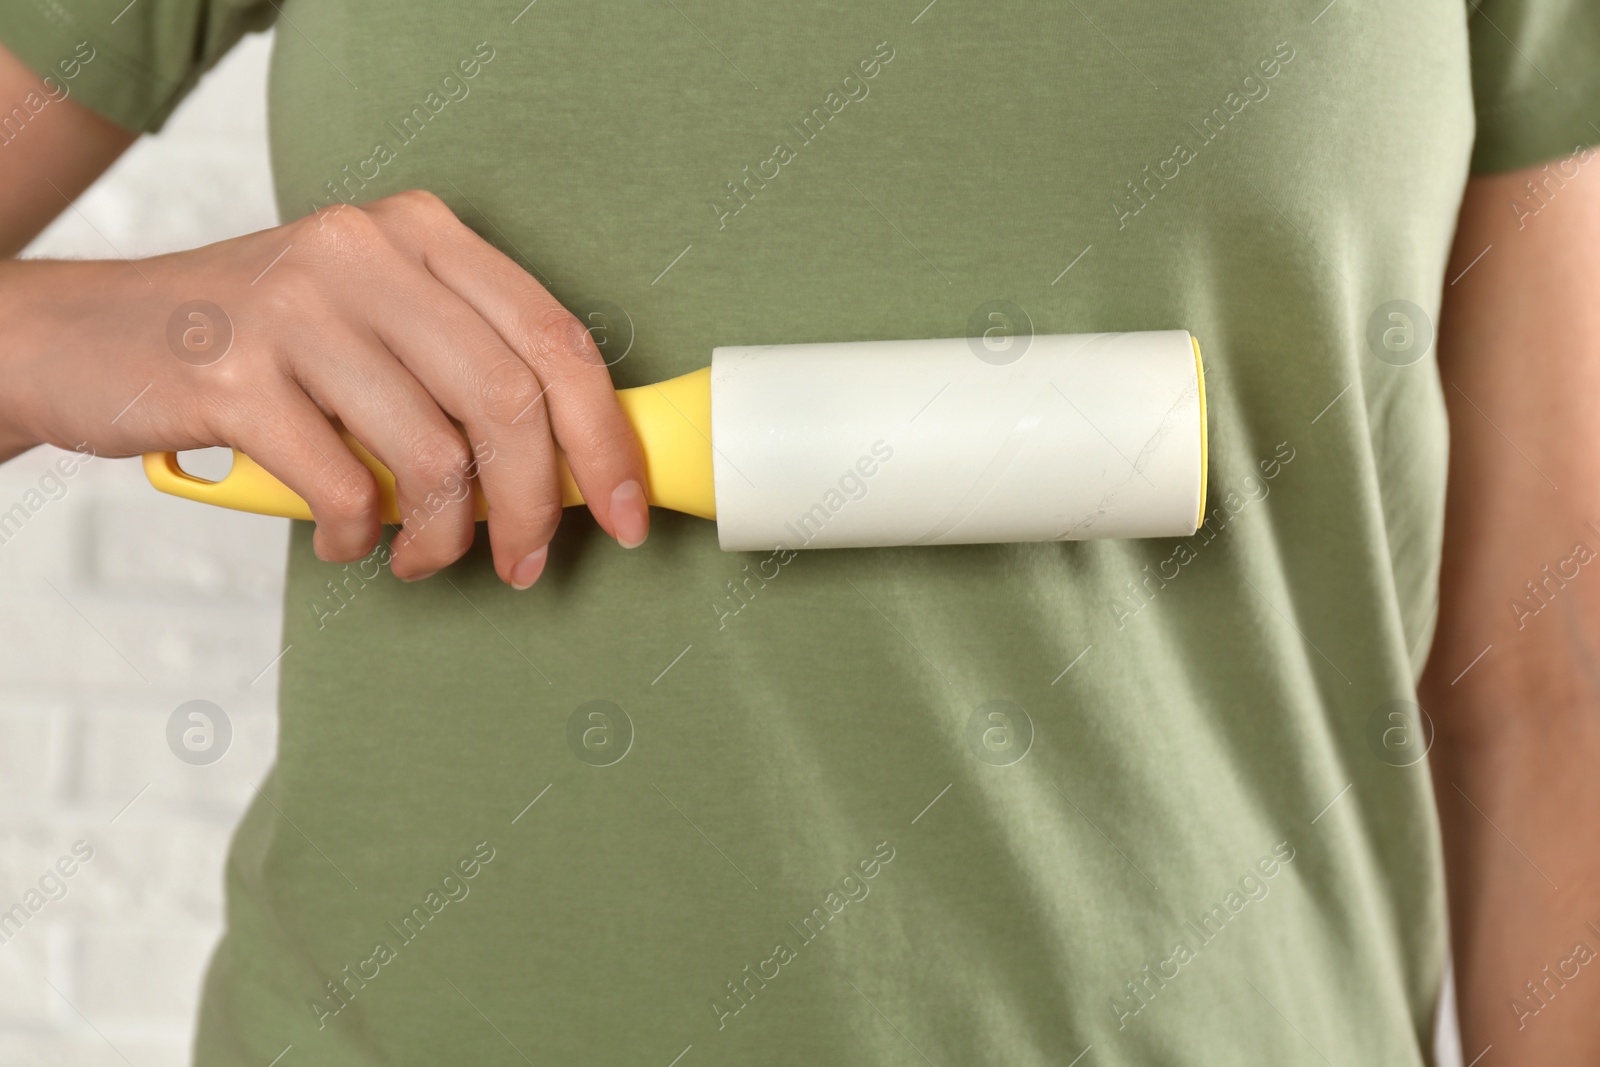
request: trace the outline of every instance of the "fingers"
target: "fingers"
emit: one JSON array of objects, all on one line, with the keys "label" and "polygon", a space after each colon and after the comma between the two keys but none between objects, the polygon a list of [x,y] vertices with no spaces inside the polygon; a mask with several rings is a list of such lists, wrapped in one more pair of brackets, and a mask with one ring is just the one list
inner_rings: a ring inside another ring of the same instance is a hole
[{"label": "fingers", "polygon": [[[491,544],[498,576],[518,589],[530,586],[542,571],[562,510],[558,463],[561,452],[598,523],[627,548],[642,543],[648,531],[643,454],[589,332],[523,270],[458,221],[448,207],[429,193],[407,193],[319,218],[303,226],[305,250],[277,268],[273,313],[316,319],[285,331],[300,336],[288,349],[292,373],[310,395],[300,398],[340,422],[393,472],[404,526],[394,542],[393,570],[402,579],[424,578],[464,555],[473,538],[473,482],[487,498]],[[319,534],[319,550],[345,552],[352,536],[342,526]],[[339,351],[328,349],[328,337],[341,338]]]},{"label": "fingers", "polygon": [[541,383],[544,393],[535,406],[544,414],[592,513],[601,526],[627,548],[644,541],[649,524],[643,456],[632,427],[622,409],[602,357],[584,326],[519,266],[456,219],[447,206],[429,194],[413,193],[393,198],[401,216],[392,221],[398,236],[419,254],[427,270],[486,322]]},{"label": "fingers", "polygon": [[316,522],[314,545],[318,558],[333,562],[348,562],[364,558],[376,545],[381,532],[378,485],[370,470],[351,452],[320,409],[303,392],[286,386],[280,390],[256,390],[264,412],[238,421],[238,428],[226,437],[306,501]]},{"label": "fingers", "polygon": [[487,458],[474,468],[489,504],[489,532],[497,573],[512,586],[525,589],[542,570],[545,550],[561,518],[562,506],[553,442],[542,397],[544,387],[533,373],[480,317],[458,297],[420,269],[392,287],[393,303],[384,309],[380,337],[445,410],[459,420]]},{"label": "fingers", "polygon": [[298,362],[295,376],[322,408],[329,411],[395,475],[397,503],[403,527],[391,541],[391,569],[398,578],[410,581],[428,577],[459,559],[471,547],[474,531],[472,484],[480,459],[423,384],[403,367],[377,337],[352,331],[334,346]]}]

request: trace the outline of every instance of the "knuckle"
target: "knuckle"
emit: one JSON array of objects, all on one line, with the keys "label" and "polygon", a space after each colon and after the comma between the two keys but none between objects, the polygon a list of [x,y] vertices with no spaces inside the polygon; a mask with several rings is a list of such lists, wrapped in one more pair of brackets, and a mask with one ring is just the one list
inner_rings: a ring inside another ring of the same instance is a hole
[{"label": "knuckle", "polygon": [[485,415],[491,420],[502,425],[508,425],[522,418],[540,399],[543,389],[537,378],[521,362],[506,359],[497,364],[485,377],[480,387],[481,399]]},{"label": "knuckle", "polygon": [[591,430],[584,443],[593,450],[596,455],[611,457],[620,457],[631,460],[637,455],[639,448],[636,432],[627,418],[620,415],[616,418],[603,420]]},{"label": "knuckle", "polygon": [[527,325],[532,347],[541,363],[571,366],[574,360],[597,364],[601,361],[590,334],[581,322],[564,308],[558,305],[533,312]]},{"label": "knuckle", "polygon": [[425,189],[413,188],[396,193],[376,203],[384,210],[391,210],[406,218],[435,224],[445,220],[455,221],[455,214],[439,196]]},{"label": "knuckle", "polygon": [[421,489],[427,492],[455,492],[465,482],[472,458],[470,450],[464,439],[456,433],[440,431],[419,438],[412,450],[412,464]]},{"label": "knuckle", "polygon": [[570,451],[594,459],[610,460],[617,457],[630,459],[634,456],[636,447],[636,436],[631,425],[625,417],[620,415],[616,417],[600,417],[584,419],[572,429],[575,439],[571,442]]},{"label": "knuckle", "polygon": [[231,358],[225,358],[210,367],[209,379],[206,384],[206,392],[213,398],[225,404],[233,398],[244,400],[252,396],[262,381],[262,361],[257,351],[251,350],[240,351],[236,349],[229,354]]},{"label": "knuckle", "polygon": [[462,526],[458,524],[433,522],[437,512],[432,506],[425,504],[413,508],[403,519],[403,543],[412,548],[414,569],[426,572],[436,571],[457,561],[470,549],[475,535],[472,525]]},{"label": "knuckle", "polygon": [[422,211],[435,213],[449,210],[447,206],[442,199],[432,192],[421,188],[411,188],[393,195],[393,200],[411,210]]},{"label": "knuckle", "polygon": [[359,521],[378,508],[378,492],[375,478],[363,467],[359,469],[351,467],[329,474],[318,486],[316,504],[322,518],[338,523]]},{"label": "knuckle", "polygon": [[253,433],[265,423],[285,425],[294,422],[276,405],[282,400],[285,386],[277,352],[269,347],[230,352],[229,357],[207,368],[210,373],[206,381],[188,394],[188,399],[208,424],[233,440]]},{"label": "knuckle", "polygon": [[529,528],[539,531],[554,530],[563,514],[563,509],[558,492],[553,486],[548,492],[543,494],[531,503],[527,513],[527,524]]},{"label": "knuckle", "polygon": [[372,214],[363,207],[342,204],[335,208],[319,211],[307,219],[307,238],[313,248],[323,251],[362,247],[373,241],[379,233],[378,225]]}]

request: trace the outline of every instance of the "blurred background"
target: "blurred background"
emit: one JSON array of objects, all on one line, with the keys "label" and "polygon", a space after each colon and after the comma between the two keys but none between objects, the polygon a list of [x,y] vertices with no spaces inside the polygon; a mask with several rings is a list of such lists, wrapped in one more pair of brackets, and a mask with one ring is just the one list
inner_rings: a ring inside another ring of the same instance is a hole
[{"label": "blurred background", "polygon": [[[136,460],[93,460],[57,488],[20,528],[0,527],[0,584],[7,610],[0,619],[0,1003],[0,1063],[84,1067],[186,1064],[204,967],[221,929],[221,891],[226,848],[234,826],[273,758],[286,521],[239,514],[162,496],[147,486]],[[159,136],[145,138],[25,252],[29,257],[129,258],[192,247],[276,224],[266,140],[265,82],[270,39],[253,36],[214,70]],[[220,759],[205,765],[184,761],[168,745],[168,719],[189,700],[209,700],[225,713],[233,734]],[[0,514],[36,490],[61,453],[42,447],[0,467]],[[68,878],[45,878],[80,840],[94,855]],[[33,891],[46,902],[18,930],[4,923],[4,914]],[[214,455],[189,466],[206,474],[217,465]]]}]

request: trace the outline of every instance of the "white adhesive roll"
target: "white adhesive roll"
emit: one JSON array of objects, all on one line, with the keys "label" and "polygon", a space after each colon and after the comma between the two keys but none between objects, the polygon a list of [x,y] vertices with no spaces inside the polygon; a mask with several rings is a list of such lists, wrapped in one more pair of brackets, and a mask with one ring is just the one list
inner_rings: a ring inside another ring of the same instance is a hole
[{"label": "white adhesive roll", "polygon": [[719,544],[727,551],[1041,541],[1190,535],[1199,527],[1205,475],[1204,403],[1198,344],[1180,331],[1042,336],[1016,340],[1002,357],[970,338],[715,348],[713,353],[711,403],[714,480]]}]

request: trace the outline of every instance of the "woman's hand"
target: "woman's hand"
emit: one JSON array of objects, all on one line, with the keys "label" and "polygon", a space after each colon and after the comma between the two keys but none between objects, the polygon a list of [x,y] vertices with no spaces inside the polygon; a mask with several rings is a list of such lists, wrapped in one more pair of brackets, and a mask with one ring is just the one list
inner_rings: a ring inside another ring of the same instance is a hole
[{"label": "woman's hand", "polygon": [[[581,324],[527,273],[462,223],[431,193],[410,190],[366,205],[333,207],[290,224],[186,252],[135,261],[0,262],[0,459],[41,441],[113,457],[225,444],[243,450],[308,502],[316,520],[315,551],[326,561],[355,561],[373,550],[380,533],[377,482],[336,433],[335,419],[395,473],[404,529],[393,540],[392,570],[406,581],[427,577],[465,554],[474,536],[473,501],[462,482],[475,477],[489,504],[489,534],[498,575],[519,590],[537,580],[562,511],[555,453],[557,441],[597,522],[627,548],[642,542],[649,526],[642,453],[593,340]],[[195,301],[216,305],[190,318]]]}]

